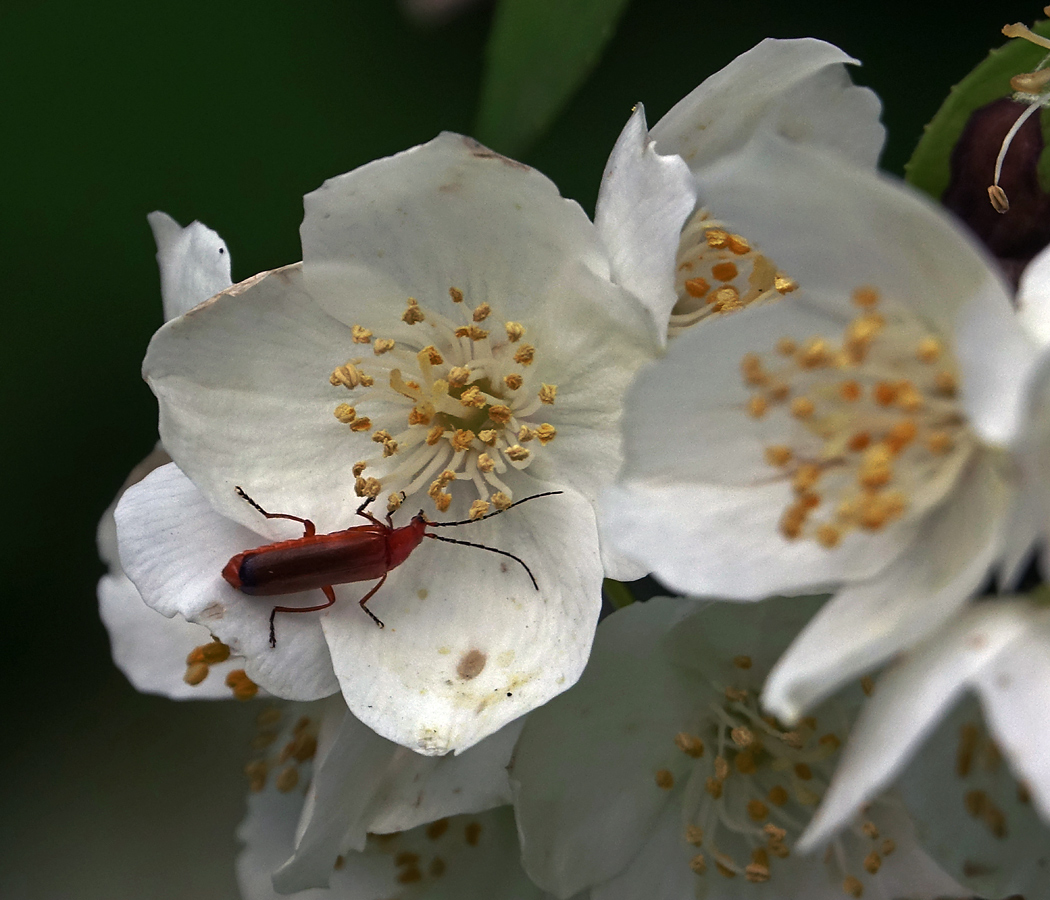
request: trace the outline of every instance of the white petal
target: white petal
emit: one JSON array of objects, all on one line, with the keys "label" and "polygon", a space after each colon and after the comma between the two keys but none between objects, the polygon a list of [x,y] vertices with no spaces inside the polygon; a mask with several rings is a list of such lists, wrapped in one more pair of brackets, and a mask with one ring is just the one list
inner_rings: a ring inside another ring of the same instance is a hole
[{"label": "white petal", "polygon": [[948,709],[983,670],[1017,639],[1026,622],[1015,604],[984,603],[976,605],[928,641],[915,647],[879,680],[872,698],[867,702],[853,730],[821,806],[798,845],[803,852],[824,843],[838,827],[895,778]]},{"label": "white petal", "polygon": [[973,463],[948,500],[925,521],[921,537],[891,566],[872,580],[844,587],[808,625],[770,673],[763,694],[763,705],[790,723],[837,688],[927,636],[949,619],[983,583],[1001,548],[1001,528],[1010,495],[987,455],[981,454]]},{"label": "white petal", "polygon": [[656,151],[647,129],[643,106],[639,104],[617,140],[605,168],[595,210],[595,225],[609,253],[613,280],[637,296],[651,312],[655,338],[662,346],[666,344],[667,323],[677,299],[674,278],[680,231],[696,203],[696,185],[687,165],[676,155],[660,156]]},{"label": "white petal", "polygon": [[664,767],[683,779],[692,767],[671,739],[689,725],[697,701],[695,681],[672,667],[657,647],[669,628],[698,607],[691,601],[656,598],[646,603],[629,606],[604,620],[587,670],[576,688],[530,715],[514,756],[512,780],[525,869],[537,883],[562,898],[619,872],[644,845],[668,802],[669,792],[654,788],[654,773]]},{"label": "white petal", "polygon": [[596,232],[579,205],[560,196],[555,185],[541,173],[481,146],[471,139],[446,132],[426,144],[333,178],[305,198],[305,217],[301,232],[308,289],[331,315],[349,325],[402,308],[410,295],[424,304],[446,303],[450,286],[461,290],[471,306],[487,301],[528,319],[532,304],[543,297],[548,283],[568,261],[579,261],[599,277],[608,278],[608,261]]},{"label": "white petal", "polygon": [[[1050,822],[1050,745],[1048,741],[1047,722],[1050,715],[1050,611],[1025,609],[1022,621],[998,622],[989,639],[993,641],[1012,626],[1018,633],[1008,649],[1004,649],[987,667],[976,673],[975,682],[989,727],[1018,777],[1026,783],[1037,808],[1045,820]],[[1006,619],[1007,607],[1002,611]]]},{"label": "white petal", "polygon": [[[1032,803],[1019,800],[1017,785],[1007,765],[993,765],[984,750],[975,751],[967,776],[960,775],[958,758],[961,727],[980,725],[981,715],[976,702],[967,698],[948,714],[905,771],[899,782],[901,794],[913,815],[920,840],[931,855],[972,894],[997,900],[1017,894],[1034,899],[1047,897],[1046,873],[1050,868],[1050,831],[1037,815]],[[980,790],[1002,815],[1006,834],[995,834],[986,821],[967,810],[967,794]]]},{"label": "white petal", "polygon": [[[165,616],[180,615],[203,626],[229,646],[233,655],[245,657],[245,670],[251,679],[275,695],[291,699],[318,699],[339,690],[320,627],[314,615],[283,615],[278,625],[278,645],[269,647],[269,615],[275,601],[265,597],[250,597],[229,586],[220,575],[226,563],[236,553],[266,543],[260,536],[217,514],[198,490],[172,463],[156,470],[125,493],[115,513],[123,567],[147,603]],[[280,597],[281,604],[306,606],[319,602],[320,593]]]},{"label": "white petal", "polygon": [[1016,300],[1018,307],[1018,319],[1033,339],[1043,346],[1050,344],[1050,246],[1034,257],[1021,274]]},{"label": "white petal", "polygon": [[698,177],[704,205],[748,238],[800,284],[814,301],[849,313],[851,290],[863,285],[875,286],[886,300],[899,303],[930,322],[941,335],[951,336],[959,313],[972,300],[1014,315],[1005,286],[986,254],[939,206],[898,181],[848,165],[832,155],[793,145],[772,135],[759,135],[736,155],[705,169]]},{"label": "white petal", "polygon": [[[447,536],[513,552],[529,566],[540,588],[536,590],[519,563],[486,551],[425,540],[406,563],[391,572],[385,584],[368,605],[387,625],[379,630],[353,602],[340,602],[320,616],[343,693],[353,714],[383,736],[425,754],[463,750],[574,684],[586,662],[600,607],[602,570],[594,535],[596,528],[590,504],[578,495],[569,493],[527,504],[494,519],[459,529]],[[359,597],[365,589],[352,586]]]},{"label": "white petal", "polygon": [[169,215],[160,211],[154,211],[147,216],[158,249],[157,256],[161,279],[161,291],[165,320],[177,317],[231,285],[231,265],[228,249],[217,233],[196,221],[183,228]]},{"label": "white petal", "polygon": [[844,65],[857,62],[832,44],[813,39],[783,40],[766,39],[705,81],[664,116],[651,131],[660,153],[680,154],[694,171],[722,157],[737,152],[760,124],[773,120],[768,126],[794,142],[834,149],[854,164],[874,169],[884,141],[884,129],[878,121],[881,105],[873,91],[852,85]]},{"label": "white petal", "polygon": [[[302,267],[296,266],[258,275],[161,328],[151,341],[143,370],[160,403],[160,431],[164,446],[217,512],[273,540],[295,537],[302,533],[289,522],[266,520],[233,492],[238,485],[268,510],[311,518],[321,534],[361,523],[354,516],[360,501],[354,491],[353,462],[373,453],[370,434],[347,433],[333,418],[334,407],[343,398],[329,382],[330,373],[354,352],[350,329],[323,313],[302,289]],[[303,498],[309,498],[310,509],[302,509]]]}]

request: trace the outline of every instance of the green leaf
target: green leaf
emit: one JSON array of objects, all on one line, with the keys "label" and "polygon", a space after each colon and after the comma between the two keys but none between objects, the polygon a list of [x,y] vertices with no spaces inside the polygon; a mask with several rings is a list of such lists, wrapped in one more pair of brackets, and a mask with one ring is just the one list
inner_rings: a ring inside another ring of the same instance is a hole
[{"label": "green leaf", "polygon": [[[928,125],[905,169],[906,180],[935,199],[940,199],[950,180],[949,166],[951,153],[973,111],[998,98],[1011,95],[1010,78],[1018,74],[1035,70],[1047,55],[1046,50],[1022,39],[1014,39],[1001,47],[990,51],[989,55],[956,85]],[[1050,156],[1045,149],[1039,163],[1040,180],[1045,190],[1050,172]],[[1050,37],[1050,21],[1041,21],[1032,28],[1035,33]],[[1042,115],[1044,139],[1048,132],[1047,117]],[[1045,143],[1050,149],[1050,140]]]},{"label": "green leaf", "polygon": [[616,610],[621,609],[635,602],[635,598],[629,588],[622,582],[608,578],[604,578],[602,588],[603,592],[610,603]]},{"label": "green leaf", "polygon": [[486,67],[475,133],[477,139],[507,155],[521,155],[543,134],[596,64],[605,45],[611,37],[628,0],[500,0],[486,49]]}]

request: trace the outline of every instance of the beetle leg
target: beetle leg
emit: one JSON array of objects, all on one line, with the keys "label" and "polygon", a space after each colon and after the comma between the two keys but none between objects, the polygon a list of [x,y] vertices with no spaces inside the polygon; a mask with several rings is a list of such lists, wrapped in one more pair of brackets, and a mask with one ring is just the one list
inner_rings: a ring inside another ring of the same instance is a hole
[{"label": "beetle leg", "polygon": [[311,537],[315,535],[316,531],[314,523],[310,520],[287,514],[277,514],[271,513],[262,508],[259,504],[246,494],[241,487],[236,486],[235,491],[238,495],[264,516],[269,519],[275,518],[292,520],[303,524],[305,530],[304,537]]},{"label": "beetle leg", "polygon": [[386,579],[388,573],[384,573],[378,583],[366,593],[366,595],[358,602],[361,607],[380,628],[385,628],[384,623],[366,606],[367,602],[382,586]]},{"label": "beetle leg", "polygon": [[375,497],[367,497],[361,505],[357,508],[356,514],[365,518],[372,523],[381,526],[381,522],[369,513],[365,511],[366,507],[374,501]]},{"label": "beetle leg", "polygon": [[271,612],[270,621],[270,643],[271,647],[276,647],[276,642],[274,620],[277,612],[298,613],[314,612],[326,609],[334,604],[336,601],[332,585],[320,587],[327,599],[326,603],[309,607],[295,607],[275,606]]}]

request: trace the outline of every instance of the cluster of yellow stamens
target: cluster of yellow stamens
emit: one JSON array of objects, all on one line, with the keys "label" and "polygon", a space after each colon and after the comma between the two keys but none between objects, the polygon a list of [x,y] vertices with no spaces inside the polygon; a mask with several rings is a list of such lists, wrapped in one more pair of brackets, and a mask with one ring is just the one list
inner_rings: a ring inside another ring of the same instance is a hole
[{"label": "cluster of yellow stamens", "polygon": [[668,327],[668,336],[674,336],[710,316],[735,311],[750,305],[775,300],[795,290],[798,284],[778,270],[768,258],[756,251],[742,235],[731,232],[702,209],[695,213],[682,230],[676,264],[676,286],[679,299],[673,310]]},{"label": "cluster of yellow stamens", "polygon": [[[440,843],[449,854],[454,857],[462,844],[469,848],[478,847],[483,829],[480,822],[464,817],[452,819],[439,819],[421,828],[426,843],[419,840],[420,832],[403,832],[369,836],[369,851],[386,853],[392,856],[396,873],[395,880],[398,884],[417,885],[440,878],[446,873],[450,863],[442,855],[431,855],[429,845]],[[340,857],[336,865],[337,870],[342,865]]]},{"label": "cluster of yellow stamens", "polygon": [[500,328],[491,328],[492,307],[484,302],[470,310],[460,290],[454,287],[448,290],[455,312],[453,319],[425,307],[410,297],[400,320],[423,331],[415,342],[375,337],[371,330],[356,324],[352,330],[353,343],[372,346],[372,358],[354,357],[331,372],[330,384],[365,393],[356,404],[340,403],[334,416],[352,432],[369,432],[378,453],[356,463],[353,468],[358,496],[374,498],[387,491],[390,512],[400,506],[400,493],[411,495],[425,486],[438,511],[447,511],[452,499],[450,488],[456,481],[472,481],[478,496],[469,510],[473,519],[511,504],[514,492],[502,476],[511,471],[527,469],[538,450],[555,439],[557,431],[550,423],[536,421],[537,413],[556,402],[557,385],[543,383],[534,367],[536,347],[524,341],[526,327],[510,320]]},{"label": "cluster of yellow stamens", "polygon": [[[211,642],[194,648],[186,657],[186,670],[182,679],[189,685],[196,686],[202,683],[209,676],[211,667],[229,661],[231,654],[230,648],[216,637]],[[259,688],[247,675],[244,669],[231,669],[226,673],[225,683],[230,689],[235,699],[248,701],[257,695]]]},{"label": "cluster of yellow stamens", "polygon": [[[696,850],[688,865],[697,876],[706,876],[711,868],[726,879],[741,876],[749,883],[768,883],[776,874],[776,860],[790,857],[793,845],[824,793],[841,739],[834,731],[822,731],[815,717],[807,717],[794,729],[783,729],[774,718],[760,713],[757,691],[749,685],[758,679],[748,676],[752,659],[740,655],[733,660],[741,685],[714,684],[722,698],[700,714],[701,725],[693,731],[675,734],[674,746],[691,761],[683,794],[686,842]],[[857,898],[863,894],[862,872],[873,876],[896,847],[892,840],[881,836],[873,821],[861,821],[837,843],[824,861],[837,871],[844,892]],[[676,778],[668,768],[656,771],[654,782],[659,789],[673,790]],[[856,874],[850,873],[851,863],[856,864]]]},{"label": "cluster of yellow stamens", "polygon": [[244,766],[251,791],[258,792],[264,789],[270,774],[274,773],[274,785],[279,792],[287,793],[299,786],[306,790],[310,772],[300,770],[312,762],[317,750],[317,724],[307,717],[300,717],[290,728],[285,721],[285,715],[278,707],[269,707],[261,712],[257,718],[258,731],[252,743],[252,749],[258,755]]},{"label": "cluster of yellow stamens", "polygon": [[[746,354],[741,363],[742,379],[752,393],[745,410],[751,418],[787,417],[789,439],[765,446],[765,461],[792,486],[794,498],[782,516],[779,529],[786,539],[809,538],[833,549],[850,530],[875,531],[902,517],[920,492],[946,492],[973,445],[964,415],[956,399],[958,383],[954,358],[942,342],[907,311],[880,312],[878,290],[863,286],[853,291],[853,302],[861,311],[848,325],[840,345],[818,336],[803,342],[784,337],[771,355]],[[927,497],[927,505],[940,497]]]}]

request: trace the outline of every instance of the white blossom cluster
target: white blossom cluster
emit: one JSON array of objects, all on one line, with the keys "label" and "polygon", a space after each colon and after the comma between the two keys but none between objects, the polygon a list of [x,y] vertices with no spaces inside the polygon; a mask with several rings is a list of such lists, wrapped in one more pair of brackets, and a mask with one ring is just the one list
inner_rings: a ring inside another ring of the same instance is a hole
[{"label": "white blossom cluster", "polygon": [[[116,661],[138,688],[178,698],[256,697],[260,708],[238,872],[244,898],[582,898],[624,900],[1003,897],[1050,898],[1050,601],[1009,594],[1050,525],[1050,257],[1033,262],[1015,297],[983,250],[941,209],[875,169],[884,137],[876,95],[851,83],[848,56],[826,42],[767,40],[698,86],[650,130],[639,105],[605,167],[594,223],[540,173],[453,133],[330,180],[305,198],[301,261],[231,285],[229,252],[215,232],[153,213],[166,322],[150,343],[143,371],[160,404],[160,442],[99,528],[109,572],[98,590]],[[603,578],[630,580],[649,573],[678,595],[629,605],[600,620]]]}]

